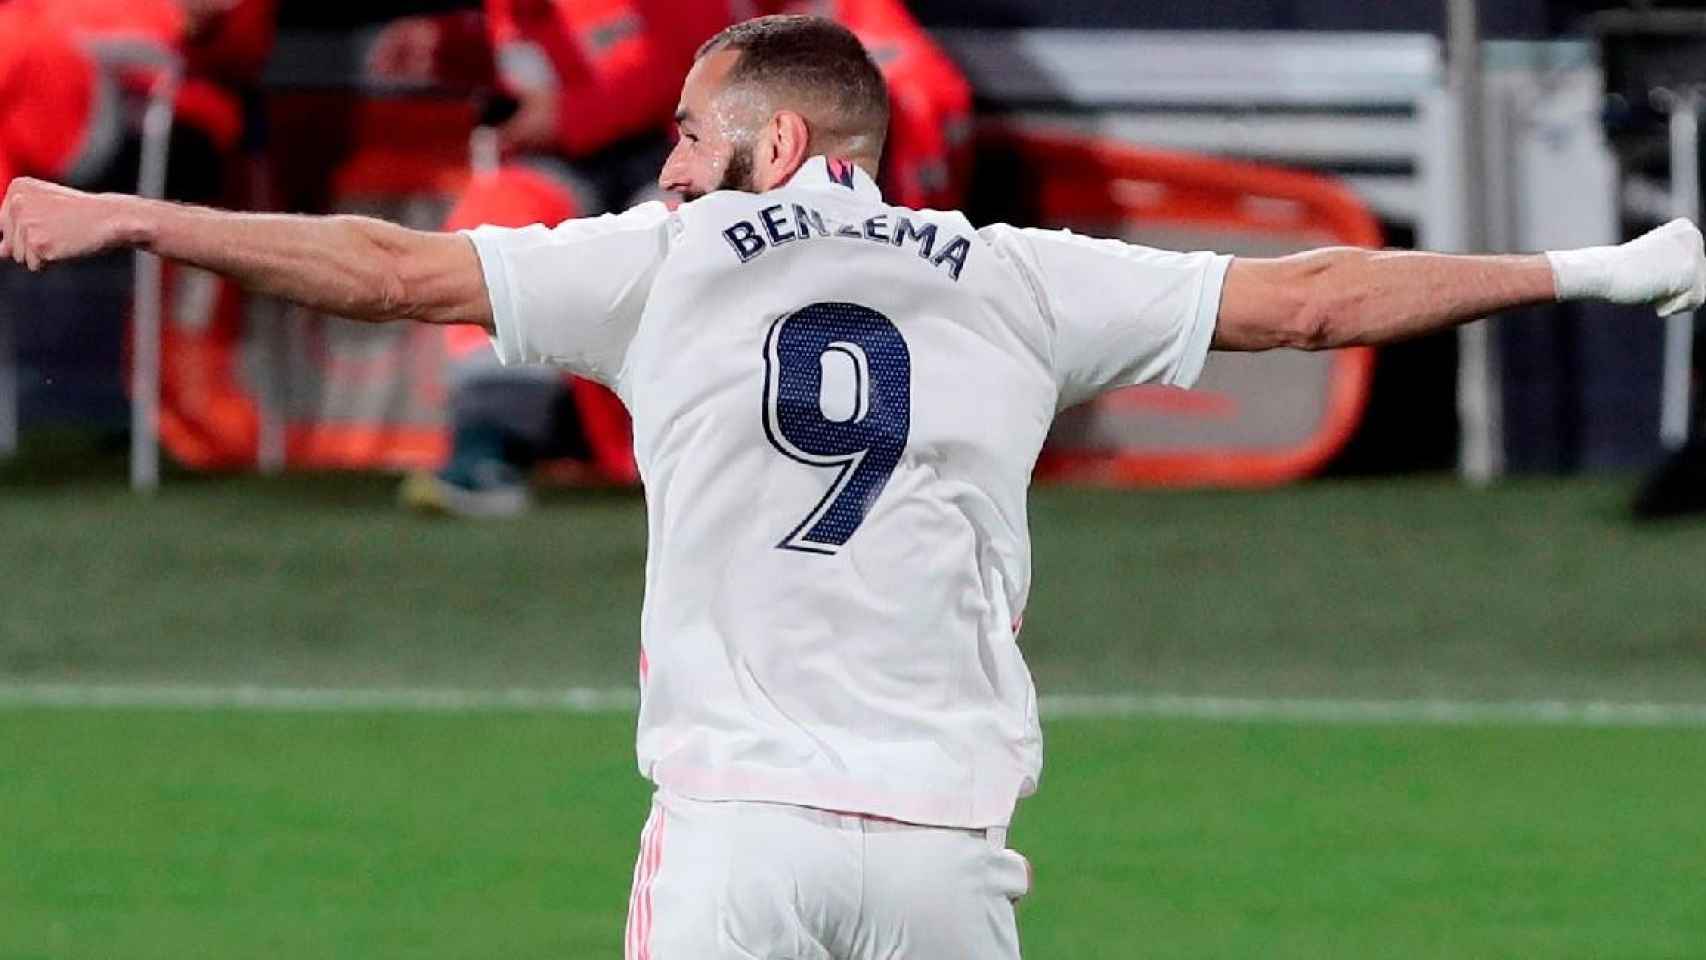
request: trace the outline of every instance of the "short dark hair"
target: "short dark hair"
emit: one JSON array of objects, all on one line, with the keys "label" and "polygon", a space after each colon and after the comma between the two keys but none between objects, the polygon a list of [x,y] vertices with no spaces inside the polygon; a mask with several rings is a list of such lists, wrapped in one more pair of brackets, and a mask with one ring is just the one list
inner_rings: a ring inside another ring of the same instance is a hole
[{"label": "short dark hair", "polygon": [[699,48],[696,59],[727,49],[742,53],[726,80],[729,85],[746,84],[758,85],[785,98],[805,97],[833,112],[834,116],[821,118],[836,129],[823,131],[832,137],[868,136],[878,156],[887,132],[890,110],[886,83],[880,70],[854,32],[829,19],[806,15],[771,15],[740,22],[718,33]]}]

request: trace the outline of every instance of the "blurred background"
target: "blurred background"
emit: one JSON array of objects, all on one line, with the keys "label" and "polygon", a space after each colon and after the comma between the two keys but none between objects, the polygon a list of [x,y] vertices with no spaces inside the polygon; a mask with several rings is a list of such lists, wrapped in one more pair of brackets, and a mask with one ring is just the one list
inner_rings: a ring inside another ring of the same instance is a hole
[{"label": "blurred background", "polygon": [[[547,371],[499,370],[479,330],[358,325],[246,295],[203,272],[117,255],[37,275],[0,264],[0,958],[282,952],[303,956],[614,955],[646,792],[630,760],[645,522],[624,409],[604,388]],[[1706,830],[1697,814],[1706,760],[1706,457],[1698,440],[1694,319],[1593,304],[1529,309],[1378,351],[1213,357],[1197,391],[1123,390],[1062,414],[1039,463],[1031,506],[1036,574],[1022,641],[1040,690],[1051,753],[1042,795],[1022,807],[1014,841],[1040,868],[1020,918],[1030,956],[1706,956]],[[360,212],[427,229],[561,221],[652,200],[681,80],[700,42],[748,15],[804,10],[838,18],[861,35],[887,76],[896,110],[881,181],[891,203],[964,209],[973,221],[1067,227],[1159,246],[1267,256],[1331,243],[1458,251],[1529,251],[1620,242],[1676,216],[1699,217],[1706,4],[1442,0],[1204,0],[1191,4],[1066,0],[366,0],[0,0],[0,173],[257,211]]]}]

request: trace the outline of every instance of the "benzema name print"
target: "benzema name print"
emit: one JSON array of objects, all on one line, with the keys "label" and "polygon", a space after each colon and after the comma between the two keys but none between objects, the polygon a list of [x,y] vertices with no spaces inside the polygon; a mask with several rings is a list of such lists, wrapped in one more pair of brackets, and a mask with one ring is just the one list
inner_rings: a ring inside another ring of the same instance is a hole
[{"label": "benzema name print", "polygon": [[945,268],[951,279],[958,281],[972,247],[969,237],[955,234],[939,246],[938,225],[904,216],[880,213],[858,222],[840,223],[815,209],[797,203],[768,205],[759,211],[755,220],[738,220],[721,232],[742,263],[753,261],[768,249],[799,241],[836,237],[882,244],[899,249],[914,247],[918,257],[936,268]]}]

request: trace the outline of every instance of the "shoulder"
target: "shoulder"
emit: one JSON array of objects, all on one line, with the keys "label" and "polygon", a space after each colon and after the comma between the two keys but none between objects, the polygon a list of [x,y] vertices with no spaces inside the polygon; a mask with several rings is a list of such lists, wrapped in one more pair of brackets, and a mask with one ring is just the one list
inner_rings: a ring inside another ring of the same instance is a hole
[{"label": "shoulder", "polygon": [[646,230],[671,227],[680,223],[680,213],[661,201],[649,201],[620,212],[607,213],[602,215],[565,221],[557,226],[553,232],[566,232],[583,231],[592,233]]},{"label": "shoulder", "polygon": [[1115,238],[1099,237],[1077,233],[1070,229],[1053,229],[1015,226],[1001,223],[981,228],[977,233],[1004,258],[1024,266],[1054,263],[1110,264],[1126,270],[1175,269],[1183,262],[1193,262],[1214,257],[1211,252],[1183,252],[1146,246]]},{"label": "shoulder", "polygon": [[1029,248],[1038,246],[1071,248],[1075,247],[1094,248],[1103,244],[1119,242],[1100,239],[1078,234],[1069,229],[1051,229],[1015,226],[1007,223],[994,223],[978,229],[979,236],[991,246],[1004,249]]},{"label": "shoulder", "polygon": [[566,220],[551,226],[539,223],[518,227],[484,225],[460,232],[470,237],[481,250],[519,252],[555,247],[566,247],[637,235],[656,235],[660,242],[668,243],[679,231],[679,217],[662,202],[647,202],[621,212]]}]

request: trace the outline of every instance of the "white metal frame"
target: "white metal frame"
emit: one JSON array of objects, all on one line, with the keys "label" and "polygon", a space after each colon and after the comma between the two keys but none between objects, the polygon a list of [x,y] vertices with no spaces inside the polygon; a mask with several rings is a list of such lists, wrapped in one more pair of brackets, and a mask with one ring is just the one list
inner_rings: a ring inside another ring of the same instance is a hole
[{"label": "white metal frame", "polygon": [[[1669,450],[1681,449],[1689,439],[1691,416],[1692,354],[1695,329],[1695,313],[1685,312],[1666,318],[1660,434],[1661,443]],[[1672,214],[1698,222],[1701,215],[1700,165],[1699,160],[1700,138],[1699,122],[1703,99],[1701,90],[1692,90],[1677,96],[1670,105],[1669,123]]]},{"label": "white metal frame", "polygon": [[[152,255],[138,252],[135,256],[133,299],[132,431],[130,458],[130,483],[134,490],[147,493],[158,489],[160,477],[158,438],[163,314],[160,259]],[[175,117],[175,101],[181,81],[181,66],[174,61],[161,67],[144,103],[141,126],[141,157],[137,195],[160,200],[165,193],[171,131]],[[0,302],[0,456],[10,456],[17,450],[19,426],[19,383],[14,326]]]},{"label": "white metal frame", "polygon": [[16,452],[18,441],[18,421],[19,387],[17,373],[15,336],[12,321],[6,309],[6,303],[0,299],[0,457],[9,457]]},{"label": "white metal frame", "polygon": [[[162,264],[158,256],[140,251],[135,254],[133,306],[132,420],[130,475],[132,489],[149,494],[159,488],[160,464],[158,433],[161,384],[161,345],[163,330]],[[175,67],[160,74],[150,91],[141,126],[141,158],[137,195],[147,198],[164,198],[175,101],[180,82],[180,71]]]},{"label": "white metal frame", "polygon": [[[1477,0],[1447,0],[1446,94],[1453,105],[1456,120],[1455,141],[1460,156],[1457,182],[1462,251],[1478,252],[1492,250],[1489,208],[1495,165],[1488,162],[1485,83],[1483,78],[1482,41]],[[1459,474],[1471,484],[1488,484],[1505,473],[1503,382],[1495,322],[1485,318],[1459,328],[1457,335],[1459,350],[1457,400],[1460,427]]]}]

